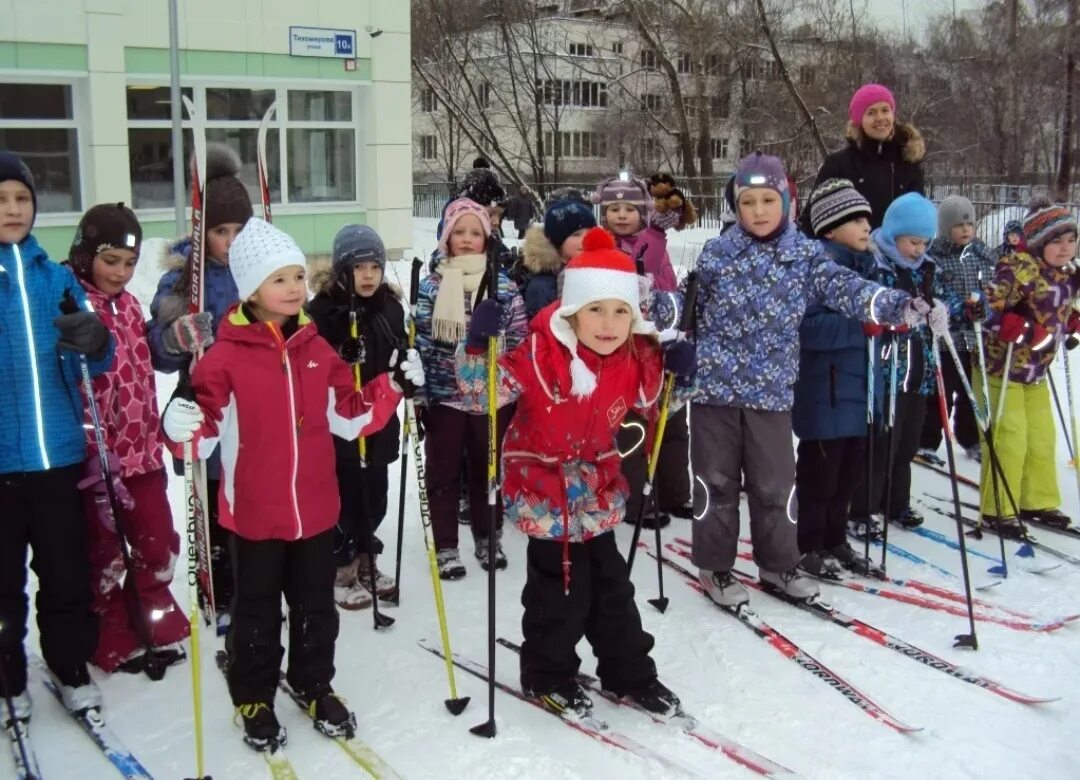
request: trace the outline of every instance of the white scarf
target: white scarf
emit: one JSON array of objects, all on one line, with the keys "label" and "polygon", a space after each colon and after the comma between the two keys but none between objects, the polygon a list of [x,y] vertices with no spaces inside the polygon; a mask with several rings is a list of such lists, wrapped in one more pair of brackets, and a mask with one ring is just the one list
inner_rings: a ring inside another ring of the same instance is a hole
[{"label": "white scarf", "polygon": [[475,306],[475,294],[487,268],[487,257],[480,254],[443,258],[434,271],[442,278],[433,309],[432,334],[434,339],[441,342],[455,344],[466,337],[465,293],[469,293],[471,302]]}]

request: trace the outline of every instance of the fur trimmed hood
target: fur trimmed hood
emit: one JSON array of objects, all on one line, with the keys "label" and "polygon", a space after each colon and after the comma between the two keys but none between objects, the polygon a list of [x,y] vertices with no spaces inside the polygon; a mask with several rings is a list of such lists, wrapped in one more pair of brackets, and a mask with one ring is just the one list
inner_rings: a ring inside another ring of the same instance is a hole
[{"label": "fur trimmed hood", "polygon": [[[922,161],[926,154],[925,140],[920,131],[911,124],[896,121],[893,137],[884,143],[894,144],[899,147],[900,157],[904,162],[916,164]],[[869,142],[861,128],[848,121],[845,137],[848,142],[857,147],[863,147]]]},{"label": "fur trimmed hood", "polygon": [[534,224],[527,230],[522,249],[522,264],[530,272],[534,274],[543,273],[558,273],[566,264],[557,249],[544,234],[542,225]]},{"label": "fur trimmed hood", "polygon": [[[313,295],[325,295],[333,297],[334,291],[335,276],[331,260],[324,259],[308,263],[308,287]],[[384,271],[383,282],[389,289],[392,296],[401,300],[405,300],[402,290],[395,284],[388,281]]]}]

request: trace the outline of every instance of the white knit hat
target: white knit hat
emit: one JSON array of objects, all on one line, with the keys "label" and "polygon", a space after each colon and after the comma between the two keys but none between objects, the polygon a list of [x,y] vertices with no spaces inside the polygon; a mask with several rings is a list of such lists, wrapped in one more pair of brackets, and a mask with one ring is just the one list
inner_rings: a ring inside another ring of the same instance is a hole
[{"label": "white knit hat", "polygon": [[587,397],[596,389],[597,378],[577,353],[577,338],[568,318],[590,303],[601,300],[614,299],[624,301],[632,307],[633,319],[631,327],[631,334],[651,334],[656,332],[655,325],[641,316],[639,279],[633,262],[629,256],[617,249],[612,235],[602,228],[597,227],[589,230],[584,236],[582,252],[573,258],[562,271],[562,290],[559,307],[551,318],[550,327],[554,337],[571,351],[572,396]]},{"label": "white knit hat", "polygon": [[294,265],[306,267],[306,257],[291,237],[261,218],[252,217],[247,222],[234,241],[229,250],[229,267],[237,286],[239,299],[245,302],[271,274],[282,268]]}]

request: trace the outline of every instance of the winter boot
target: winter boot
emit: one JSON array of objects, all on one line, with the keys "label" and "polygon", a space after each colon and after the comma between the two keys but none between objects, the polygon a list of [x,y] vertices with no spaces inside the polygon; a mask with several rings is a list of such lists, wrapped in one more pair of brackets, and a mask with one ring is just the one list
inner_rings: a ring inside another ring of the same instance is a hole
[{"label": "winter boot", "polygon": [[73,715],[80,715],[92,709],[100,710],[102,706],[102,698],[100,690],[90,677],[85,667],[65,681],[61,679],[61,697],[64,705]]},{"label": "winter boot", "polygon": [[664,717],[671,717],[681,713],[681,703],[678,697],[655,678],[640,688],[627,691],[620,695],[632,700],[642,709],[650,713]]},{"label": "winter boot", "polygon": [[1070,517],[1066,515],[1059,510],[1055,508],[1054,509],[1032,510],[1020,510],[1020,518],[1026,522],[1034,522],[1059,529],[1065,529],[1069,528],[1072,522]]},{"label": "winter boot", "polygon": [[870,517],[859,517],[853,516],[848,519],[850,533],[856,538],[860,540],[865,540],[868,530],[871,540],[881,539],[882,533],[882,526],[880,520],[880,515],[874,515]]},{"label": "winter boot", "polygon": [[318,696],[307,698],[309,702],[308,711],[313,719],[315,728],[322,733],[332,738],[340,738],[351,739],[356,733],[357,725],[355,716],[346,706],[343,700],[331,691]]},{"label": "winter boot", "polygon": [[215,614],[216,628],[216,634],[218,637],[227,635],[231,624],[231,615],[227,605],[221,605],[217,607]]},{"label": "winter boot", "polygon": [[982,515],[982,521],[992,530],[1005,538],[1012,539],[1022,539],[1025,535],[1016,517],[998,517],[990,515]]},{"label": "winter boot", "polygon": [[920,513],[910,507],[905,507],[897,517],[891,519],[905,529],[913,529],[921,526],[924,522],[924,518]]},{"label": "winter boot", "polygon": [[946,462],[941,457],[937,455],[936,451],[928,448],[920,448],[917,452],[915,457],[933,465],[941,467],[946,466]]},{"label": "winter boot", "polygon": [[965,448],[965,453],[968,458],[976,462],[981,464],[981,447],[977,445]]},{"label": "winter boot", "polygon": [[663,529],[669,526],[672,518],[666,513],[654,514],[650,512],[643,517],[642,524],[643,529],[654,530],[657,528]]},{"label": "winter boot", "polygon": [[6,729],[11,726],[13,720],[24,724],[29,722],[32,710],[32,703],[27,689],[10,699],[14,710],[14,718],[9,710],[7,702],[0,699],[0,728]]},{"label": "winter boot", "polygon": [[461,560],[458,548],[449,548],[437,551],[437,562],[440,579],[447,580],[457,580],[465,577],[467,572]]},{"label": "winter boot", "polygon": [[376,596],[382,598],[392,595],[396,589],[396,585],[393,579],[380,571],[377,566],[377,554],[359,553],[356,560],[356,573],[357,581],[363,586],[370,589],[371,571],[374,568]]},{"label": "winter boot", "polygon": [[[475,547],[475,555],[481,566],[484,571],[489,570],[489,546],[487,538],[480,538],[478,537],[474,539]],[[508,565],[501,543],[501,532],[497,532],[495,543],[495,566],[496,570],[506,569]]]},{"label": "winter boot", "polygon": [[340,608],[351,611],[366,609],[371,607],[373,600],[372,595],[362,583],[357,579],[357,560],[338,568],[335,580],[334,595],[335,601]]},{"label": "winter boot", "polygon": [[692,504],[687,504],[685,505],[669,509],[665,512],[672,517],[681,519],[690,520],[694,520],[694,510]]},{"label": "winter boot", "polygon": [[714,603],[726,608],[736,608],[749,602],[749,593],[743,584],[734,578],[730,571],[711,571],[700,569],[698,575],[698,579],[706,594]]},{"label": "winter boot", "polygon": [[841,570],[839,564],[833,556],[812,551],[803,555],[798,566],[801,571],[814,578],[838,579]]},{"label": "winter boot", "polygon": [[278,721],[271,704],[263,702],[249,704],[242,704],[235,707],[236,716],[241,719],[244,732],[244,742],[258,752],[274,752],[287,744],[287,734],[285,729]]},{"label": "winter boot", "polygon": [[807,601],[817,596],[819,592],[817,585],[810,579],[800,575],[796,567],[783,572],[773,572],[759,568],[759,579],[765,587],[770,587],[791,599],[799,601]]},{"label": "winter boot", "polygon": [[458,513],[458,524],[467,526],[471,525],[471,514],[468,495],[464,487],[459,498]]},{"label": "winter boot", "polygon": [[538,699],[546,708],[563,717],[578,718],[588,717],[592,713],[593,702],[582,687],[575,681],[571,680],[563,684],[546,691],[525,690],[527,697]]}]

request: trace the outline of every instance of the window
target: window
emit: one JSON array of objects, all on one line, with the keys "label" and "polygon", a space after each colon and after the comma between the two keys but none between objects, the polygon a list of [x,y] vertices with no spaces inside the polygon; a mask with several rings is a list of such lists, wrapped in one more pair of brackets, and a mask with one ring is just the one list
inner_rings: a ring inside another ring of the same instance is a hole
[{"label": "window", "polygon": [[640,52],[640,64],[642,68],[656,69],[656,51],[649,49],[642,49]]},{"label": "window", "polygon": [[544,140],[545,148],[551,150],[552,154],[565,158],[573,157],[582,158],[604,158],[607,154],[606,137],[599,133],[586,131],[560,132],[545,131]]},{"label": "window", "polygon": [[568,46],[568,52],[570,56],[575,56],[590,57],[594,56],[594,48],[592,44],[580,43],[570,43]]},{"label": "window", "polygon": [[724,74],[726,70],[720,55],[715,54],[711,54],[706,57],[706,71],[708,75],[720,75]]},{"label": "window", "polygon": [[82,211],[78,126],[75,120],[73,88],[72,84],[0,83],[0,149],[8,150],[20,156],[29,168],[34,177],[39,213],[78,212]]},{"label": "window", "polygon": [[727,159],[729,155],[729,142],[728,138],[711,138],[710,143],[711,157],[718,160]]},{"label": "window", "polygon": [[607,88],[607,83],[579,80],[537,80],[537,100],[543,105],[562,105],[588,108],[595,107],[607,107],[608,103]]},{"label": "window", "polygon": [[688,53],[680,53],[676,60],[676,71],[681,74],[688,74],[692,72],[692,68],[691,55]]},{"label": "window", "polygon": [[[266,162],[271,202],[289,204],[356,201],[358,173],[353,91],[328,89],[305,90],[216,86],[184,87],[183,92],[196,105],[197,123],[205,126],[205,141],[223,143],[237,152],[241,161],[240,179],[245,183],[254,203],[260,202],[257,169],[259,129],[267,116]],[[134,208],[160,208],[173,206],[170,104],[168,87],[157,85],[128,85],[127,90],[129,160]],[[183,124],[186,177],[193,143],[191,118],[185,113]]]},{"label": "window", "polygon": [[422,135],[420,139],[421,159],[428,160],[434,160],[437,156],[437,137],[433,135]]},{"label": "window", "polygon": [[799,67],[799,81],[804,84],[813,84],[816,76],[816,68],[808,65],[804,65]]},{"label": "window", "polygon": [[425,89],[421,90],[420,97],[421,112],[426,113],[431,113],[437,111],[437,101],[434,90],[426,87]]},{"label": "window", "polygon": [[618,55],[622,55],[624,51],[624,46],[623,42],[617,42],[613,43],[611,49],[613,54]]},{"label": "window", "polygon": [[683,106],[685,114],[688,120],[692,120],[696,119],[698,109],[696,97],[683,97]]},{"label": "window", "polygon": [[641,96],[640,101],[642,111],[646,111],[655,112],[660,111],[663,107],[663,98],[660,94],[646,93]]},{"label": "window", "polygon": [[661,145],[656,137],[649,136],[644,139],[643,148],[644,158],[647,160],[656,160],[660,158],[662,154],[662,149]]},{"label": "window", "polygon": [[710,97],[710,111],[712,117],[719,118],[726,118],[729,114],[730,94],[725,92]]}]

